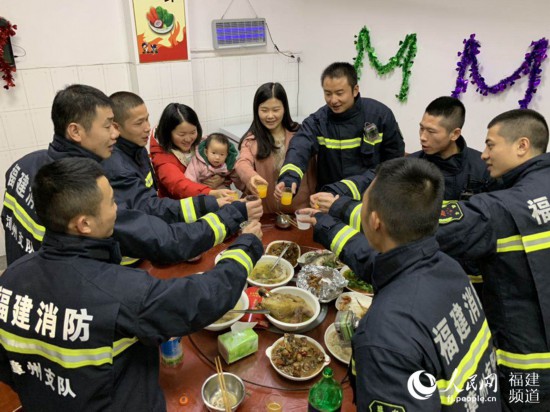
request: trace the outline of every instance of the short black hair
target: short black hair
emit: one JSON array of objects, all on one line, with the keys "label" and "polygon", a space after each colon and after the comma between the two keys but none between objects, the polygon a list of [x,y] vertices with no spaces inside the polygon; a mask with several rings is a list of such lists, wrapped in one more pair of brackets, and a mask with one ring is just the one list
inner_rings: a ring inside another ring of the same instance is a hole
[{"label": "short black hair", "polygon": [[438,226],[444,191],[444,179],[440,170],[433,164],[423,159],[411,158],[397,158],[381,163],[377,168],[376,177],[369,189],[367,214],[375,210],[384,223],[391,238],[399,244],[406,244],[434,234]]},{"label": "short black hair", "polygon": [[489,129],[496,125],[500,126],[499,134],[511,143],[515,141],[521,137],[525,137],[529,138],[531,145],[536,152],[541,153],[545,153],[547,149],[549,137],[549,132],[548,125],[544,117],[539,113],[533,110],[527,109],[514,109],[500,114],[490,121],[487,127]]},{"label": "short black hair", "polygon": [[82,125],[86,131],[90,130],[93,121],[97,114],[97,107],[112,107],[111,101],[102,91],[90,86],[78,84],[74,84],[66,87],[66,88],[57,92],[52,105],[51,116],[54,126],[54,133],[65,138],[68,125],[74,122]]},{"label": "short black hair", "polygon": [[166,152],[170,152],[175,147],[172,141],[172,131],[183,122],[188,122],[197,128],[197,137],[192,145],[192,149],[201,141],[203,131],[196,112],[190,107],[183,104],[175,103],[171,103],[167,105],[162,114],[155,132],[155,136],[159,144]]},{"label": "short black hair", "polygon": [[102,199],[102,194],[96,180],[105,174],[99,163],[89,158],[72,157],[55,161],[42,167],[37,174],[32,185],[32,193],[36,212],[41,222],[45,226],[46,230],[66,234],[70,220],[81,214],[96,216]]},{"label": "short black hair", "polygon": [[357,85],[358,81],[357,73],[353,65],[349,63],[345,62],[336,62],[331,64],[326,68],[324,70],[321,76],[321,85],[326,77],[333,78],[340,78],[344,77],[347,78],[348,82],[352,89]]},{"label": "short black hair", "polygon": [[465,107],[461,101],[455,98],[448,96],[442,96],[432,101],[426,108],[425,113],[436,117],[440,116],[443,117],[442,125],[446,128],[447,132],[451,132],[457,128],[462,128],[464,124],[466,111]]},{"label": "short black hair", "polygon": [[214,141],[225,145],[229,152],[229,148],[230,142],[229,137],[224,134],[220,133],[213,133],[209,135],[208,135],[206,139],[205,140],[205,148],[208,148],[211,142]]},{"label": "short black hair", "polygon": [[114,115],[114,121],[121,125],[128,119],[128,114],[129,110],[133,109],[144,104],[145,104],[142,98],[136,94],[131,92],[123,91],[119,91],[111,94],[110,98],[112,102],[112,106]]}]

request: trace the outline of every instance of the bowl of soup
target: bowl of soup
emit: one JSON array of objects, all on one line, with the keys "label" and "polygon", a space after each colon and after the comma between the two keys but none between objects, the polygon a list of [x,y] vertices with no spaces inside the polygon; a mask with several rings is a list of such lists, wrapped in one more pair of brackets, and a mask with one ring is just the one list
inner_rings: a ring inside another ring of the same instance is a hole
[{"label": "bowl of soup", "polygon": [[258,261],[249,275],[247,280],[251,285],[268,288],[269,289],[286,285],[291,280],[294,275],[294,268],[288,261],[283,258],[280,259],[275,267],[272,267],[278,258],[277,256],[263,255]]},{"label": "bowl of soup", "polygon": [[283,286],[270,290],[270,297],[264,297],[261,303],[261,307],[271,311],[265,316],[273,325],[283,331],[296,331],[303,330],[316,320],[319,315],[321,310],[319,301],[311,292],[292,286]]},{"label": "bowl of soup", "polygon": [[[206,330],[215,331],[219,331],[230,327],[244,316],[244,313],[226,313],[219,319],[209,326],[205,327]],[[249,305],[249,299],[247,294],[243,291],[238,301],[233,309],[248,309]]]}]

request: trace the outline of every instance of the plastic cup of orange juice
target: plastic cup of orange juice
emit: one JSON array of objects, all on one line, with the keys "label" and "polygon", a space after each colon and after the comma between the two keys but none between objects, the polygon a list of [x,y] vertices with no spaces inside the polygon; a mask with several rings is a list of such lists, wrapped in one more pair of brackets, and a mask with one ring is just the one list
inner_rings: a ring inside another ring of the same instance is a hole
[{"label": "plastic cup of orange juice", "polygon": [[256,187],[259,197],[263,199],[264,198],[267,196],[267,185],[265,184],[258,184]]},{"label": "plastic cup of orange juice", "polygon": [[293,190],[289,187],[285,187],[282,192],[281,199],[281,204],[287,206],[287,205],[291,205],[293,196],[292,191]]}]

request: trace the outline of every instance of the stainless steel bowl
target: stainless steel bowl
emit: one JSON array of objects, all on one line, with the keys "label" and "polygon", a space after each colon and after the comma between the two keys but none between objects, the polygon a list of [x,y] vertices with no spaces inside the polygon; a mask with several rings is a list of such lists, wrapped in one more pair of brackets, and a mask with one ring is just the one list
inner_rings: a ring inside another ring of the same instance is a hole
[{"label": "stainless steel bowl", "polygon": [[[204,383],[201,390],[202,399],[209,411],[215,412],[219,411],[224,412],[225,408],[218,408],[213,406],[210,401],[220,390],[218,376],[219,375],[215,374],[209,377]],[[244,382],[238,376],[224,371],[224,378],[227,391],[233,394],[237,399],[237,403],[232,407],[231,411],[236,411],[237,409],[244,399],[245,393],[245,389]]]}]

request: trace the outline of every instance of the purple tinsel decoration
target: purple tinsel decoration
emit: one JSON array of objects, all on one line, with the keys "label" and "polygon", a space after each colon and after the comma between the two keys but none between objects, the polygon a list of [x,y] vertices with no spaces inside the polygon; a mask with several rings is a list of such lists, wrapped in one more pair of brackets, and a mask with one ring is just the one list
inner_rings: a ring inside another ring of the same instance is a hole
[{"label": "purple tinsel decoration", "polygon": [[548,41],[545,37],[531,43],[531,51],[525,54],[525,59],[520,66],[509,76],[492,86],[487,86],[483,77],[480,73],[477,56],[480,52],[480,44],[475,38],[475,34],[471,34],[469,39],[466,39],[462,42],[465,44],[463,52],[458,52],[458,56],[461,58],[457,65],[458,76],[456,82],[455,90],[452,93],[452,97],[458,98],[460,94],[467,91],[468,81],[465,77],[466,71],[469,67],[470,75],[470,82],[477,87],[476,91],[485,96],[502,92],[509,86],[511,86],[524,75],[529,75],[528,86],[523,99],[518,101],[520,108],[527,108],[532,99],[534,93],[539,85],[542,71],[540,67],[542,63],[547,56]]}]

